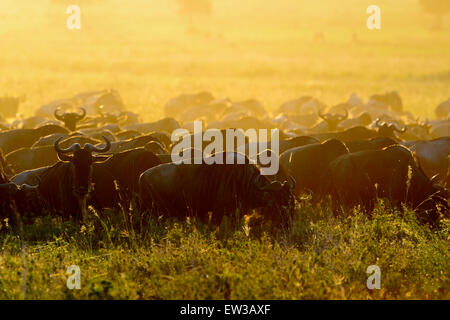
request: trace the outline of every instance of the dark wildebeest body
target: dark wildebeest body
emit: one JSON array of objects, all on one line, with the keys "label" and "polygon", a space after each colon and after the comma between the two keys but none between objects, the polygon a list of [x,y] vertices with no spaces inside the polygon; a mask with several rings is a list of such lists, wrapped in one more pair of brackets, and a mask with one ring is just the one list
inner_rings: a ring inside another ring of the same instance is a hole
[{"label": "dark wildebeest body", "polygon": [[25,147],[30,147],[41,137],[56,133],[68,133],[67,129],[56,125],[46,125],[36,129],[18,129],[0,132],[0,149],[3,150],[4,154],[7,154],[15,150]]},{"label": "dark wildebeest body", "polygon": [[331,161],[343,154],[348,153],[347,147],[340,141],[332,139],[319,144],[313,144],[295,148],[286,151],[280,155],[280,166],[285,174],[292,175],[296,182],[295,191],[296,195],[299,195],[304,192],[311,192],[314,194],[318,193],[321,189],[321,184],[323,179],[327,179],[323,175]]},{"label": "dark wildebeest body", "polygon": [[49,166],[45,166],[47,167],[36,168],[38,169],[28,170],[24,171],[19,174],[16,175],[11,178],[11,181],[17,185],[28,184],[26,185],[34,186],[38,186],[38,185],[40,181],[40,176],[43,172],[49,168],[51,167]]},{"label": "dark wildebeest body", "polygon": [[37,195],[36,188],[26,185],[19,186],[12,182],[10,182],[3,170],[1,163],[0,164],[0,227],[3,223],[4,219],[8,219],[8,224],[15,225],[18,217],[23,221],[25,221],[35,213],[39,213],[40,204],[38,202],[39,199]]},{"label": "dark wildebeest body", "polygon": [[310,136],[319,140],[324,141],[330,139],[336,139],[345,142],[358,140],[362,140],[371,139],[379,136],[378,132],[367,128],[362,126],[358,126],[343,131],[337,132],[332,132],[315,134],[311,134]]},{"label": "dark wildebeest body", "polygon": [[166,132],[170,133],[179,128],[180,128],[179,124],[175,119],[171,118],[165,118],[163,119],[149,123],[144,123],[132,124],[124,127],[123,129],[126,130],[134,130],[139,132],[143,134],[148,134],[148,133],[157,131],[158,132]]},{"label": "dark wildebeest body", "polygon": [[14,151],[10,153],[6,156],[6,160],[10,165],[16,174],[20,173],[24,171],[53,165],[58,162],[58,156],[53,146],[46,146],[32,149],[28,148],[23,148]]},{"label": "dark wildebeest body", "polygon": [[348,148],[351,153],[356,152],[368,150],[380,150],[384,148],[398,143],[394,140],[390,138],[384,137],[378,137],[368,140],[361,140],[345,142],[345,144]]},{"label": "dark wildebeest body", "polygon": [[167,149],[167,144],[171,145],[170,137],[166,137],[163,133],[154,132],[152,133],[140,136],[130,139],[121,141],[113,142],[111,148],[110,153],[117,153],[137,148],[143,147],[151,141],[155,141],[161,143]]},{"label": "dark wildebeest body", "polygon": [[[118,207],[120,203],[125,207],[131,201],[134,194],[138,192],[138,183],[140,175],[147,170],[162,163],[155,154],[143,148],[118,153],[111,156],[107,161],[100,163],[94,163],[92,181],[94,185],[91,195],[91,199],[94,206],[99,209],[110,207]],[[115,180],[117,183],[118,191],[116,187]]]},{"label": "dark wildebeest body", "polygon": [[[319,140],[309,136],[298,136],[278,141],[279,153],[280,155],[285,151],[293,148],[302,146],[310,144],[319,143]],[[264,150],[261,149],[272,149],[272,144],[271,140],[266,142],[259,142],[261,143],[255,142],[247,143],[245,146],[245,150],[247,155],[249,154],[249,150],[250,146],[257,147],[256,151],[260,152]]]},{"label": "dark wildebeest body", "polygon": [[374,150],[364,151],[342,155],[331,163],[327,173],[328,179],[326,189],[332,195],[334,206],[336,212],[338,206],[350,209],[360,204],[367,212],[373,210],[377,197],[387,199],[395,206],[399,206],[403,203],[414,209],[426,210],[427,221],[435,221],[437,217],[436,204],[440,204],[448,208],[446,199],[440,199],[441,189],[433,185],[432,181],[426,177],[421,168],[417,165],[411,152],[405,147],[396,145],[388,147],[382,150]]},{"label": "dark wildebeest body", "polygon": [[[203,221],[208,221],[208,212],[213,212],[212,222],[218,225],[225,214],[233,214],[238,208],[242,214],[246,214],[249,210],[261,207],[268,207],[273,208],[270,213],[282,214],[274,208],[281,210],[283,206],[292,207],[291,187],[289,183],[271,182],[265,177],[261,175],[258,168],[250,162],[244,155],[235,153],[220,153],[225,157],[234,159],[243,157],[246,164],[218,164],[188,164],[166,163],[148,170],[141,175],[139,183],[140,193],[143,208],[155,208],[167,215],[179,218],[183,218],[187,216],[197,216]],[[280,221],[284,217],[271,217]]]}]

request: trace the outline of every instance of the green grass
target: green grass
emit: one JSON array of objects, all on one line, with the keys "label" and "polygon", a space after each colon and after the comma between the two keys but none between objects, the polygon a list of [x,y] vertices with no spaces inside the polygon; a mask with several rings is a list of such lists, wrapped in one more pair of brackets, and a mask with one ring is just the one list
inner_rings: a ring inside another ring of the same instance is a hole
[{"label": "green grass", "polygon": [[[413,213],[408,211],[402,218],[399,212],[391,212],[380,203],[372,220],[357,212],[350,218],[334,218],[329,211],[312,207],[307,203],[297,209],[292,228],[272,233],[258,223],[242,222],[234,229],[224,222],[218,228],[189,220],[183,221],[152,220],[139,232],[130,226],[130,216],[117,211],[94,215],[90,222],[82,226],[48,217],[39,219],[32,225],[4,229],[0,237],[0,299],[278,299],[450,299],[450,220],[442,219],[439,231],[418,224]],[[367,277],[366,270],[369,265],[378,265],[381,270],[381,290],[369,290],[366,286]],[[78,265],[81,270],[81,290],[69,290],[66,285],[67,277],[66,270],[71,265]]]}]

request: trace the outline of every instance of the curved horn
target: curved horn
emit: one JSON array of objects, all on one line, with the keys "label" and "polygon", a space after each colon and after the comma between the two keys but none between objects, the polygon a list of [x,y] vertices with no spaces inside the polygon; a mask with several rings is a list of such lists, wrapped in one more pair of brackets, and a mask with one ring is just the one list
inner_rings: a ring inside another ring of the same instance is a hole
[{"label": "curved horn", "polygon": [[84,145],[84,149],[89,151],[91,152],[104,153],[110,150],[111,146],[111,142],[106,137],[102,135],[102,137],[104,140],[106,144],[104,148],[99,148],[89,143],[88,143]]},{"label": "curved horn", "polygon": [[395,131],[402,133],[406,132],[407,127],[405,125],[401,130],[395,125],[397,124],[392,123],[391,125]]},{"label": "curved horn", "polygon": [[58,154],[59,153],[63,154],[76,151],[81,149],[81,148],[80,144],[76,143],[66,149],[61,149],[59,145],[60,141],[65,137],[63,136],[55,140],[54,147]]},{"label": "curved horn", "polygon": [[63,116],[65,115],[60,115],[57,113],[61,110],[58,106],[58,108],[56,108],[54,112],[54,116],[57,120],[61,121],[65,121],[64,120]]},{"label": "curved horn", "polygon": [[379,128],[381,126],[380,123],[380,118],[377,118],[375,121],[375,126]]},{"label": "curved horn", "polygon": [[85,108],[81,107],[80,106],[80,110],[82,110],[82,114],[80,115],[81,114],[77,114],[77,116],[78,120],[82,120],[86,115],[86,111]]}]

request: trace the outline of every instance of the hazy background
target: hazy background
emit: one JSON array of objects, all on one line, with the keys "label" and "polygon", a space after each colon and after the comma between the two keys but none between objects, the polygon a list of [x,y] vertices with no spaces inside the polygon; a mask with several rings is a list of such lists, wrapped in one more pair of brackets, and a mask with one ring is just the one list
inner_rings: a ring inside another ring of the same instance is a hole
[{"label": "hazy background", "polygon": [[[422,10],[418,0],[276,0],[213,0],[212,14],[208,16],[181,17],[175,0],[83,0],[0,0],[0,95],[27,95],[27,101],[20,106],[20,112],[28,116],[39,106],[57,98],[69,97],[80,91],[101,89],[111,87],[118,89],[129,109],[143,113],[146,120],[153,120],[163,116],[162,107],[168,99],[182,92],[209,90],[218,98],[228,97],[234,100],[253,98],[260,99],[268,110],[273,110],[285,101],[309,93],[331,105],[344,101],[354,91],[367,100],[369,95],[397,89],[403,98],[405,108],[421,115],[432,116],[436,105],[450,97],[450,15],[447,15],[440,30],[431,30],[435,18]],[[371,31],[366,28],[366,9],[371,3],[381,7],[382,29]],[[81,30],[68,30],[66,9],[69,4],[80,4],[82,17]],[[324,34],[322,40],[315,38],[320,33]]]}]

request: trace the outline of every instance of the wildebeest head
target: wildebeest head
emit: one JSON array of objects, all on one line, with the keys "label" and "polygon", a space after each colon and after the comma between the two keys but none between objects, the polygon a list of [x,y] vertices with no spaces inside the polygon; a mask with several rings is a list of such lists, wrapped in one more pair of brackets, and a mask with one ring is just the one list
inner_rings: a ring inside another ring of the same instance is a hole
[{"label": "wildebeest head", "polygon": [[65,112],[63,115],[59,114],[60,110],[60,108],[58,108],[54,111],[54,115],[57,120],[62,121],[67,128],[71,131],[75,131],[77,123],[83,119],[86,115],[86,111],[83,107],[79,109],[83,112],[81,114],[73,112]]},{"label": "wildebeest head", "polygon": [[104,107],[105,106],[101,105],[96,108],[96,109],[98,113],[99,113],[101,118],[101,122],[106,123],[111,123],[116,124],[125,119],[126,115],[122,112],[104,112]]},{"label": "wildebeest head", "polygon": [[391,123],[385,122],[381,122],[379,118],[378,117],[375,121],[375,126],[377,127],[379,135],[385,137],[393,138],[397,138],[394,132],[398,132],[402,133],[406,132],[407,127],[405,126],[401,129],[398,128],[395,124],[396,123],[389,122]]},{"label": "wildebeest head", "polygon": [[[405,193],[405,202],[418,213],[418,216],[421,221],[435,225],[440,219],[440,213],[444,213],[448,212],[448,200],[449,196],[448,191],[444,188],[435,184],[436,176],[431,178],[427,177],[423,170],[417,157],[415,157],[411,151],[405,147],[396,145],[385,148],[383,151],[391,160],[396,160],[395,165],[398,169],[394,172],[397,176],[395,182],[400,183],[395,187],[391,191],[399,186],[403,185],[400,190]],[[393,181],[391,184],[394,185]]]},{"label": "wildebeest head", "polygon": [[329,132],[330,131],[334,131],[336,130],[339,123],[348,118],[348,112],[346,108],[345,110],[345,114],[337,114],[339,113],[334,114],[328,113],[324,114],[323,115],[322,110],[319,110],[318,114],[320,118],[321,118],[327,123]]},{"label": "wildebeest head", "polygon": [[[103,136],[106,145],[103,148],[99,148],[87,142],[82,149],[79,143],[75,143],[67,149],[63,149],[58,145],[63,137],[61,137],[55,142],[54,147],[58,154],[58,158],[62,161],[70,163],[73,176],[73,195],[79,199],[83,198],[90,192],[90,182],[92,174],[92,163],[106,160],[107,158],[100,156],[93,156],[92,152],[103,153],[109,151],[111,144],[107,138]],[[72,153],[72,155],[68,154]]]},{"label": "wildebeest head", "polygon": [[403,111],[403,107],[402,100],[400,96],[397,91],[391,91],[393,92],[388,92],[384,94],[378,94],[371,96],[371,100],[374,100],[383,103],[387,106],[389,106],[392,110],[400,112]]},{"label": "wildebeest head", "polygon": [[425,119],[425,121],[420,121],[420,117],[418,117],[415,122],[416,123],[412,123],[408,124],[408,131],[412,133],[415,136],[421,139],[426,139],[429,137],[432,126],[429,122],[428,118]]},{"label": "wildebeest head", "polygon": [[262,197],[263,201],[262,202],[264,209],[271,220],[279,224],[286,226],[293,217],[295,205],[295,198],[294,194],[295,184],[295,179],[290,175],[291,181],[285,181],[282,183],[279,181],[270,181],[266,176],[258,175],[254,179],[254,184]]}]

